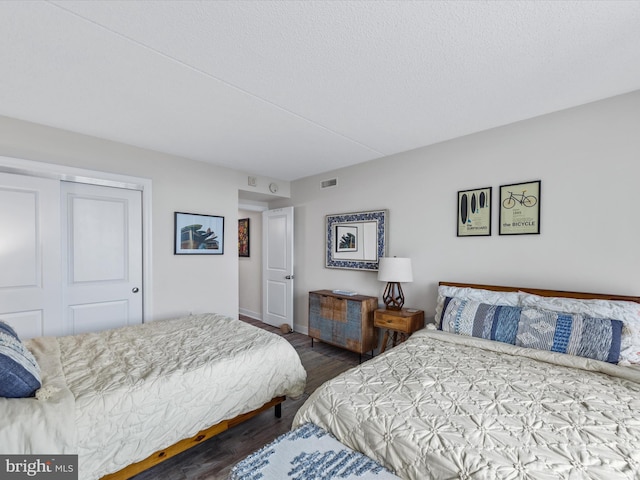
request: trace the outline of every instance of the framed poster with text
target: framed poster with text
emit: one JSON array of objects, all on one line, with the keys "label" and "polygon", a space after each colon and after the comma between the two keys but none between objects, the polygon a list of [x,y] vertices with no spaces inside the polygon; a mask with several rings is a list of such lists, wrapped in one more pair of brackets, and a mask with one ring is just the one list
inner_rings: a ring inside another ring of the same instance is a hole
[{"label": "framed poster with text", "polygon": [[458,196],[457,223],[457,237],[476,236],[491,236],[491,214],[492,186],[478,189],[459,191]]},{"label": "framed poster with text", "polygon": [[499,235],[505,235],[530,234],[540,234],[540,200],[541,180],[536,181],[500,186]]}]

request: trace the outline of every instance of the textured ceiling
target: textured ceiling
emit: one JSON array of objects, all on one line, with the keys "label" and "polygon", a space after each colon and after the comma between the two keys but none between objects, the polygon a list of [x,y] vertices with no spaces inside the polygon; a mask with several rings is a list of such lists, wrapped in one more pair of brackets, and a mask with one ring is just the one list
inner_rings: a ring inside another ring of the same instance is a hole
[{"label": "textured ceiling", "polygon": [[0,1],[0,114],[285,180],[291,180],[411,149],[623,93],[640,89],[640,1],[428,1],[54,1]]}]

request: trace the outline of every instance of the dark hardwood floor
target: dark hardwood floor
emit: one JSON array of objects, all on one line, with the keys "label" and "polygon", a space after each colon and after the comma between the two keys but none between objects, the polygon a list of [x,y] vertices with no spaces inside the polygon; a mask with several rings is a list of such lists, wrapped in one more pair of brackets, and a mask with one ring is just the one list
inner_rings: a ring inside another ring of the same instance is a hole
[{"label": "dark hardwood floor", "polygon": [[135,480],[221,480],[226,479],[233,465],[251,453],[274,439],[281,434],[289,431],[295,414],[307,398],[318,386],[359,363],[359,355],[336,347],[317,342],[311,348],[311,341],[308,336],[296,333],[282,334],[279,329],[241,315],[241,320],[285,337],[297,351],[307,372],[307,383],[304,394],[298,399],[287,399],[282,405],[282,417],[275,418],[273,408],[225,432],[134,477]]}]

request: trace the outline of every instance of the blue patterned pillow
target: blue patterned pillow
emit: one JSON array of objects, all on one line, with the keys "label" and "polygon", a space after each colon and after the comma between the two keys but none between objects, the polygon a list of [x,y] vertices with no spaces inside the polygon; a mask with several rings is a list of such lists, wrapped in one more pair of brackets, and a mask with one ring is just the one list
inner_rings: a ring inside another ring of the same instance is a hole
[{"label": "blue patterned pillow", "polygon": [[7,324],[0,322],[0,397],[17,398],[32,397],[41,385],[39,366],[31,353],[19,339],[14,330]]},{"label": "blue patterned pillow", "polygon": [[506,343],[515,344],[521,310],[521,307],[483,304],[479,302],[457,298],[446,297],[444,302],[441,329],[448,332],[499,341]]},{"label": "blue patterned pillow", "polygon": [[515,345],[569,354],[613,363],[617,363],[619,358],[623,322],[619,320],[596,318],[581,314],[572,314],[532,308],[524,307],[521,313]]},{"label": "blue patterned pillow", "polygon": [[617,363],[619,357],[623,322],[619,320],[596,318],[580,314],[569,314],[527,307],[519,307],[490,305],[468,300],[447,297],[444,302],[441,329],[448,332],[498,341],[524,347],[569,354],[613,363]]}]

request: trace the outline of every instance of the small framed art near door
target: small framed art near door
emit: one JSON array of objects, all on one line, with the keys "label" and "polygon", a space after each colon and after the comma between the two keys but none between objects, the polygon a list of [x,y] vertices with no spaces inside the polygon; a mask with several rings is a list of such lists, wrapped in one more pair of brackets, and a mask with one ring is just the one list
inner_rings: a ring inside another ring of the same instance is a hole
[{"label": "small framed art near door", "polygon": [[238,219],[238,251],[239,257],[250,257],[250,219],[248,218]]}]

